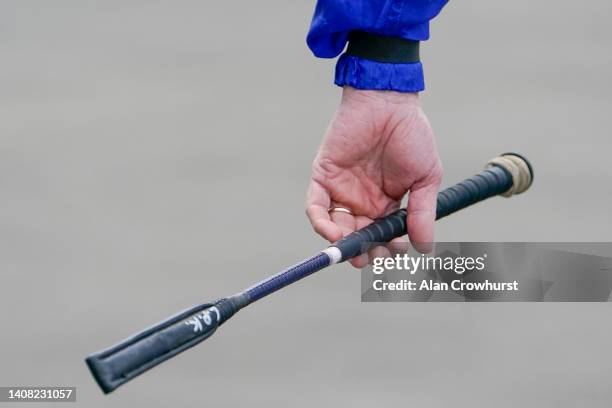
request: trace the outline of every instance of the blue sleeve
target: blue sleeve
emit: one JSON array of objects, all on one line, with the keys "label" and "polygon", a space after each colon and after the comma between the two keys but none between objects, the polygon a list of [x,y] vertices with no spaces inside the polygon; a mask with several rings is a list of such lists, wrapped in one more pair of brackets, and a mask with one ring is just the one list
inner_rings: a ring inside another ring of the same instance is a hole
[{"label": "blue sleeve", "polygon": [[[381,35],[421,41],[429,39],[429,21],[439,13],[448,0],[318,0],[307,39],[308,46],[317,57],[326,58],[334,58],[344,50],[350,30],[359,30]],[[421,62],[407,63],[382,63],[344,54],[337,61],[335,77],[335,84],[339,86],[348,85],[359,89],[392,90],[403,92],[416,92],[424,90],[424,80]]]}]

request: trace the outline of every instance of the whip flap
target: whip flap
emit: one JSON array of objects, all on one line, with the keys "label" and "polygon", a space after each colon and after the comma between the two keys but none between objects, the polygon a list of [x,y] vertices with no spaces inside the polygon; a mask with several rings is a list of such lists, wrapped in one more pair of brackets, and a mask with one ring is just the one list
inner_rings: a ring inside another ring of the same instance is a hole
[{"label": "whip flap", "polygon": [[[202,304],[186,310],[131,337],[110,348],[93,354],[85,359],[92,374],[103,391],[108,393],[147,370],[210,337],[219,327],[242,308],[282,288],[330,265],[341,262],[366,252],[378,243],[387,242],[406,234],[407,209],[400,209],[341,239],[319,253],[268,278],[235,295],[209,303]],[[511,196],[526,191],[533,181],[533,170],[526,158],[514,153],[508,153],[491,160],[483,171],[463,181],[440,192],[437,199],[436,220],[478,202],[497,195]]]}]

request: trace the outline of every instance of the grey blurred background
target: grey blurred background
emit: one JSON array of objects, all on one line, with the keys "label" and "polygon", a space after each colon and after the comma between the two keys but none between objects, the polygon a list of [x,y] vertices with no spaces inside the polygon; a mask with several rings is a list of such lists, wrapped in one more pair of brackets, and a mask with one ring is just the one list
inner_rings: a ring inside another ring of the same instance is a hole
[{"label": "grey blurred background", "polygon": [[[0,10],[0,385],[77,385],[79,407],[248,406],[387,406],[603,407],[612,405],[610,304],[361,304],[359,273],[344,265],[322,272],[241,312],[213,338],[104,398],[90,376],[82,358],[187,306],[234,292],[318,250],[324,244],[311,230],[302,210],[310,166],[323,131],[338,102],[340,90],[332,85],[334,61],[313,59],[304,41],[315,1],[250,2],[172,1],[2,1]],[[422,47],[427,84],[423,102],[436,132],[448,185],[476,172],[489,157],[512,149],[526,154],[536,166],[535,184],[529,193],[510,201],[497,199],[442,221],[437,226],[437,239],[447,241],[610,241],[611,168],[609,164],[612,73],[610,2],[464,0],[450,3],[432,25],[432,40]]]}]

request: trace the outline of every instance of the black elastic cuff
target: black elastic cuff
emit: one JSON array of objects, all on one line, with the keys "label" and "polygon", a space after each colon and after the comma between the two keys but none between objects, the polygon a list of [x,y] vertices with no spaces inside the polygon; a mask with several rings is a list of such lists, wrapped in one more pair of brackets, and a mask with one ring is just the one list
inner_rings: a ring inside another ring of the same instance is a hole
[{"label": "black elastic cuff", "polygon": [[349,35],[349,42],[346,54],[362,58],[373,61],[387,63],[414,63],[420,61],[419,50],[420,41],[401,39],[403,38],[385,36],[369,33],[362,31],[352,31]]}]

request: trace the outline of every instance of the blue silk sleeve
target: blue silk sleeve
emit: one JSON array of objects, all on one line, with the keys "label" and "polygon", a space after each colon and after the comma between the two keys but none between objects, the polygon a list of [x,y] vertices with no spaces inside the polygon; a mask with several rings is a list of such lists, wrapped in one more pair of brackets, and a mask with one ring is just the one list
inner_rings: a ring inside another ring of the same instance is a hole
[{"label": "blue silk sleeve", "polygon": [[[381,35],[421,41],[429,39],[429,21],[439,13],[448,0],[318,0],[306,42],[316,57],[333,58],[341,54],[345,47],[350,31],[359,30]],[[424,89],[423,69],[421,62],[409,63],[383,63],[352,56],[342,55],[336,64],[335,83],[340,86],[348,85],[359,89],[392,90],[403,92],[418,92]]]}]

